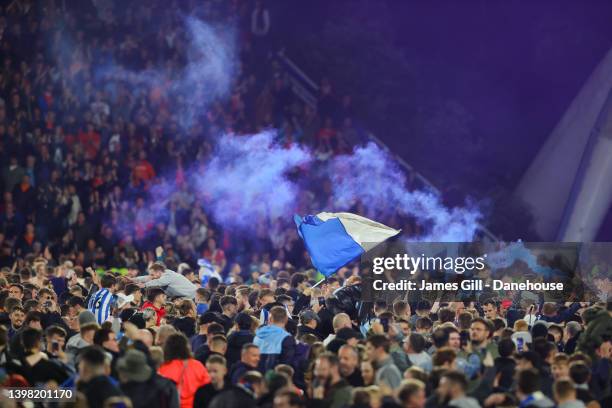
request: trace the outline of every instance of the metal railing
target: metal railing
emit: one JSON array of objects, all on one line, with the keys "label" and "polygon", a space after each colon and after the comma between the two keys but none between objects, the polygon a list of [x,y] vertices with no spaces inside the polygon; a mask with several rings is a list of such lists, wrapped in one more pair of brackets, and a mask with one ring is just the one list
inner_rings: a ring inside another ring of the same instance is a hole
[{"label": "metal railing", "polygon": [[[276,60],[284,71],[289,81],[293,93],[305,103],[314,108],[317,107],[317,95],[319,91],[318,85],[298,66],[288,57],[287,57],[282,49],[275,54]],[[431,182],[424,176],[417,171],[401,157],[396,154],[379,138],[371,132],[366,130],[365,135],[368,140],[374,143],[392,157],[408,174],[411,180],[419,182],[437,195],[441,195],[441,191]],[[478,224],[478,228],[483,237],[493,241],[500,241],[492,232],[482,225]]]}]

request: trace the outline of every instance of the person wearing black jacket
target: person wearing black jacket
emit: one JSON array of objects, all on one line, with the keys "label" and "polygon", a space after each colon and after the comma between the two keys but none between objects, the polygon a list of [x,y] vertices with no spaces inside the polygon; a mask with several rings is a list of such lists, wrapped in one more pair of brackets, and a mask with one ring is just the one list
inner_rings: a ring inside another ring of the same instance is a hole
[{"label": "person wearing black jacket", "polygon": [[564,338],[565,342],[564,347],[564,352],[569,355],[573,354],[576,349],[582,330],[580,323],[573,321],[567,323],[564,329]]},{"label": "person wearing black jacket", "polygon": [[322,341],[322,339],[319,332],[316,330],[318,325],[319,319],[318,315],[311,310],[307,309],[301,312],[299,316],[299,320],[300,324],[297,329],[297,337],[298,339],[307,334],[310,334],[316,337],[318,341]]},{"label": "person wearing black jacket", "polygon": [[27,313],[24,323],[20,329],[16,331],[10,342],[10,349],[16,359],[21,359],[25,356],[25,352],[24,347],[22,341],[22,336],[23,332],[29,328],[33,328],[38,330],[42,330],[41,321],[41,313],[36,311],[31,311]]},{"label": "person wearing black jacket", "polygon": [[243,346],[248,343],[252,343],[254,336],[251,330],[251,327],[253,323],[253,318],[249,315],[245,313],[239,313],[235,319],[235,330],[228,337],[228,347],[226,355],[227,361],[227,366],[230,367],[240,359]]},{"label": "person wearing black jacket", "polygon": [[196,392],[194,398],[194,407],[207,408],[215,396],[226,390],[230,389],[230,384],[226,381],[227,369],[227,364],[226,359],[219,355],[214,355],[209,357],[205,365],[211,378],[211,382],[199,388]]},{"label": "person wearing black jacket", "polygon": [[241,376],[250,371],[256,371],[260,361],[260,352],[259,347],[252,343],[248,343],[243,346],[241,353],[241,360],[230,366],[230,370],[228,376],[232,385],[237,384]]},{"label": "person wearing black jacket", "polygon": [[48,358],[46,354],[40,350],[40,346],[42,335],[40,330],[33,328],[27,328],[21,333],[21,338],[25,353],[22,359],[22,364],[24,376],[28,381],[31,386],[53,382],[58,386],[68,379],[70,373],[63,366]]},{"label": "person wearing black jacket", "polygon": [[559,311],[558,305],[552,302],[546,302],[542,307],[542,314],[539,319],[551,323],[560,323],[568,321],[584,304],[578,303],[573,303],[566,309],[560,312]]},{"label": "person wearing black jacket", "polygon": [[248,371],[238,378],[238,384],[230,387],[213,398],[209,406],[211,408],[245,407],[255,407],[258,398],[262,397],[265,393],[265,382],[261,374],[256,371]]},{"label": "person wearing black jacket", "polygon": [[77,384],[77,390],[85,395],[90,408],[102,408],[106,399],[115,396],[123,396],[122,392],[105,373],[106,358],[104,350],[100,347],[96,346],[89,346],[81,351],[78,367],[79,376]]},{"label": "person wearing black jacket", "polygon": [[176,386],[173,382],[157,374],[150,365],[144,352],[136,349],[132,349],[127,351],[117,362],[117,370],[121,384],[121,389],[131,400],[134,408],[179,408],[179,398]]},{"label": "person wearing black jacket", "polygon": [[591,378],[591,371],[589,367],[582,362],[578,361],[570,364],[570,379],[575,383],[576,393],[577,399],[581,401],[586,405],[595,400],[594,396],[591,392],[589,388],[589,382]]}]

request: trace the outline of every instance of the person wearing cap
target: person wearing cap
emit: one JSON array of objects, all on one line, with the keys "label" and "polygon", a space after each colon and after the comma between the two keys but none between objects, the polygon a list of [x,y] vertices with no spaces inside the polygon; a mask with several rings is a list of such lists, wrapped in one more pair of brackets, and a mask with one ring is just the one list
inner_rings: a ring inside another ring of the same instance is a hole
[{"label": "person wearing cap", "polygon": [[255,319],[246,313],[242,312],[235,316],[234,329],[228,337],[228,347],[226,355],[228,366],[229,368],[240,359],[242,348],[245,344],[252,343],[254,338],[254,334],[251,328]]},{"label": "person wearing cap", "polygon": [[307,334],[310,334],[316,337],[318,341],[322,341],[320,336],[316,329],[319,321],[318,315],[314,311],[307,309],[302,311],[299,315],[299,325],[297,329],[297,337],[298,339]]},{"label": "person wearing cap", "polygon": [[138,277],[139,273],[139,271],[138,267],[135,263],[131,262],[129,263],[128,263],[126,267],[127,271],[127,277],[131,278],[135,278]]},{"label": "person wearing cap", "polygon": [[216,313],[212,312],[205,312],[199,316],[198,320],[199,332],[190,338],[190,342],[191,350],[198,350],[202,346],[207,344],[207,330],[209,325],[217,321]]},{"label": "person wearing cap", "polygon": [[79,351],[93,344],[94,334],[99,327],[96,318],[92,312],[88,310],[84,310],[78,315],[79,333],[71,337],[66,344],[66,352],[69,357],[70,361],[74,362]]},{"label": "person wearing cap", "polygon": [[117,361],[116,368],[120,382],[120,387],[124,394],[129,397],[132,401],[134,408],[153,408],[158,407],[179,408],[179,398],[176,386],[172,381],[165,378],[156,373],[148,363],[147,357],[142,350],[130,349]]}]

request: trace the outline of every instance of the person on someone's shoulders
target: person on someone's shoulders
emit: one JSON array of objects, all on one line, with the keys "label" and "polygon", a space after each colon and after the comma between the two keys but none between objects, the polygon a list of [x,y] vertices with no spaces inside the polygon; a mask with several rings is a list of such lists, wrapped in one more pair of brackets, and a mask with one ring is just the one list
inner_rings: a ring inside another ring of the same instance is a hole
[{"label": "person on someone's shoulders", "polygon": [[164,264],[159,262],[154,262],[149,268],[149,275],[138,277],[132,279],[133,281],[143,285],[143,287],[148,288],[154,287],[161,288],[165,288],[165,293],[170,297],[183,297],[191,299],[195,299],[195,294],[197,287],[184,276],[166,268]]}]

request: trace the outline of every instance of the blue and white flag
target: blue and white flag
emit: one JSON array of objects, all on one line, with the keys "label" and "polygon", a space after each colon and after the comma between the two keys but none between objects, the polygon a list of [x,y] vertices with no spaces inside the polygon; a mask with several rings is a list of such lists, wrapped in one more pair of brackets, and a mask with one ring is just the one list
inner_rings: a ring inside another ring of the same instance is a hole
[{"label": "blue and white flag", "polygon": [[398,234],[400,231],[363,217],[350,213],[331,213],[323,212],[316,215],[311,215],[300,217],[296,215],[294,218],[300,235],[303,239],[311,258],[312,263],[319,272],[328,277],[345,265],[380,243]]}]

